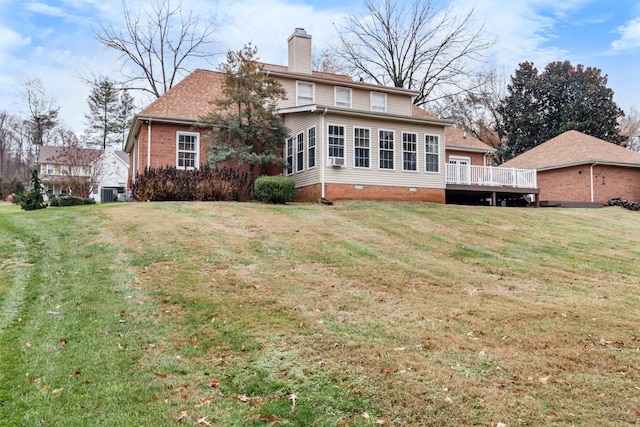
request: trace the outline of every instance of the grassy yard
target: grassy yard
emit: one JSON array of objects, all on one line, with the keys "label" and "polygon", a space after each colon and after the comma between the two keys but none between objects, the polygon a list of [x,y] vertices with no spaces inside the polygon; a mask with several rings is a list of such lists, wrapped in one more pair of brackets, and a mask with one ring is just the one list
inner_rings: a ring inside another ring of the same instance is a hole
[{"label": "grassy yard", "polygon": [[250,426],[442,426],[635,425],[640,419],[640,214],[616,208],[590,210],[489,208],[406,203],[345,202],[332,206],[301,204],[278,206],[244,203],[146,203],[99,205],[25,212],[12,205],[0,204],[0,426],[148,426],[169,425]]}]

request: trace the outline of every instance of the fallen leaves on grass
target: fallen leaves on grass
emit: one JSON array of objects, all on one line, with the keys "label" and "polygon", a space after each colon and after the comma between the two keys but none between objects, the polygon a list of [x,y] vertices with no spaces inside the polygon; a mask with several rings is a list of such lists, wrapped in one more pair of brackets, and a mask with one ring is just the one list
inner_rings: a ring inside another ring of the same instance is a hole
[{"label": "fallen leaves on grass", "polygon": [[200,419],[197,422],[198,425],[212,426],[212,424],[206,420],[209,417],[204,417]]},{"label": "fallen leaves on grass", "polygon": [[175,419],[176,422],[179,422],[187,418],[188,416],[187,412],[186,411],[182,411]]},{"label": "fallen leaves on grass", "polygon": [[69,378],[73,378],[74,377],[79,376],[81,375],[81,371],[77,370],[74,373],[69,375]]},{"label": "fallen leaves on grass", "polygon": [[293,412],[295,411],[297,400],[298,399],[295,393],[287,392],[288,398],[292,401],[291,410]]}]

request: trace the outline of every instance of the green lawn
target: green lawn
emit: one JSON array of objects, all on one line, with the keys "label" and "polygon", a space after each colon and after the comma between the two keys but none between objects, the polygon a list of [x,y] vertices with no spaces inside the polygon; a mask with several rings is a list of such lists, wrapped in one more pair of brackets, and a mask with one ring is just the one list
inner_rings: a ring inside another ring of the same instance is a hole
[{"label": "green lawn", "polygon": [[0,203],[0,426],[88,426],[195,425],[235,426],[498,425],[631,425],[640,423],[640,214],[620,209],[521,209],[452,206],[411,203],[344,202],[331,206],[300,204],[280,206],[245,203],[142,203],[82,206],[25,212],[15,206]]}]

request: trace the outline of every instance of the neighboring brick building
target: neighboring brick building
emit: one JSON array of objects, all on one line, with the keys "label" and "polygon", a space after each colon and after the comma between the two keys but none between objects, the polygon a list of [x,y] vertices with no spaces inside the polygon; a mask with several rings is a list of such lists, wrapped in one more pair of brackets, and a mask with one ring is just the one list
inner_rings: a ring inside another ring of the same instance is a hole
[{"label": "neighboring brick building", "polygon": [[599,205],[613,198],[621,197],[634,201],[640,201],[640,153],[631,150],[573,130],[564,133],[504,163],[502,167],[531,168],[537,170],[537,175],[541,204],[552,206],[575,206],[593,204]]}]

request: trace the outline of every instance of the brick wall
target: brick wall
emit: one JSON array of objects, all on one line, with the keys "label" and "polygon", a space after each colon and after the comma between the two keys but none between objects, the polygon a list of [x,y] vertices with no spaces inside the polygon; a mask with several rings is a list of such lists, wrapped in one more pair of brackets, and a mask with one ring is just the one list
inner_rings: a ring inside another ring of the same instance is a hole
[{"label": "brick wall", "polygon": [[203,139],[204,132],[194,129],[190,126],[160,123],[151,122],[151,148],[150,165],[147,164],[148,138],[148,124],[143,124],[138,135],[138,147],[133,148],[139,152],[136,164],[133,163],[133,153],[129,154],[132,167],[136,173],[142,173],[148,166],[155,168],[165,166],[176,166],[176,161],[177,139],[176,135],[178,131],[191,132],[195,132],[200,134],[199,158],[199,163],[203,164],[207,162],[206,153],[206,143]]},{"label": "brick wall", "polygon": [[[331,201],[361,199],[362,200],[385,200],[408,201],[416,201],[440,203],[445,203],[445,189],[415,188],[392,186],[358,185],[344,184],[335,184],[327,183],[325,186],[325,197]],[[321,184],[316,184],[297,189],[295,201],[318,201],[321,196]]]},{"label": "brick wall", "polygon": [[[587,202],[591,201],[591,165],[582,165],[562,169],[538,172],[538,186],[541,190],[540,201],[582,201]],[[622,197],[634,201],[640,201],[640,169],[636,168],[602,165],[595,165],[593,169],[593,182],[594,202],[603,203],[613,198]]]}]

